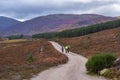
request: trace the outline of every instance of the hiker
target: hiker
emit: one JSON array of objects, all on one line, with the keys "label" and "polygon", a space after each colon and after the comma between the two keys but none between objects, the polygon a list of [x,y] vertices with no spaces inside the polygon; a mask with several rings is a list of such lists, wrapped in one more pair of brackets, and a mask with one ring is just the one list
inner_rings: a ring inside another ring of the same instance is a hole
[{"label": "hiker", "polygon": [[68,46],[68,54],[70,51],[71,46],[70,45],[66,45]]},{"label": "hiker", "polygon": [[61,48],[63,54],[64,51],[64,46],[63,44]]},{"label": "hiker", "polygon": [[66,45],[65,48],[66,53],[69,53],[70,51],[71,46],[70,45]]},{"label": "hiker", "polygon": [[65,49],[66,53],[68,53],[68,46],[66,44]]}]

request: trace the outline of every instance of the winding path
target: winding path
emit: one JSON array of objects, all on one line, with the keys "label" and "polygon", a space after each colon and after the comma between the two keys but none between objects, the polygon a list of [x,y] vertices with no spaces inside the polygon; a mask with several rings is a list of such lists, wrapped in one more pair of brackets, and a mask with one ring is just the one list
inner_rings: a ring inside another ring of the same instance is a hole
[{"label": "winding path", "polygon": [[[30,79],[33,80],[108,80],[102,77],[97,77],[97,76],[95,77],[87,75],[86,72],[85,64],[87,60],[85,57],[75,54],[71,52],[65,55],[67,55],[69,59],[69,60],[66,64],[60,65],[56,67],[51,68],[42,72],[36,76]],[[61,46],[58,44],[54,42],[50,42],[55,48],[56,49],[61,52]],[[64,52],[63,54],[65,54]]]}]

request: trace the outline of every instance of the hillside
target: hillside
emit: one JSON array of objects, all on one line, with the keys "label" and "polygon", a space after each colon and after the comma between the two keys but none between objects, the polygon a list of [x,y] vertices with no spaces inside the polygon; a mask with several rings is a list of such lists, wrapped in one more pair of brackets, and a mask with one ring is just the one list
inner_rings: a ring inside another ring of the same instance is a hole
[{"label": "hillside", "polygon": [[50,32],[35,34],[31,36],[34,38],[44,38],[48,39],[53,38],[63,38],[76,37],[85,35],[97,32],[101,31],[115,28],[120,27],[120,20],[118,20],[120,19],[116,20],[105,22],[92,25],[84,27],[72,29],[64,30],[60,32]]},{"label": "hillside", "polygon": [[[50,68],[48,67],[57,66],[55,65],[66,63],[66,62],[68,58],[63,54],[62,54],[56,50],[54,48],[47,40],[42,40],[44,39],[38,40],[29,40],[23,39],[19,39],[17,40],[13,40],[0,42],[0,79],[3,80],[21,80],[29,78],[44,70]],[[30,61],[29,57],[31,54],[32,53],[34,59],[33,63],[32,61]],[[40,52],[40,49],[42,45],[43,47],[43,52]]]},{"label": "hillside", "polygon": [[4,30],[12,26],[13,25],[18,24],[16,23],[20,23],[21,22],[14,19],[6,17],[0,16],[0,31],[3,30]]},{"label": "hillside", "polygon": [[0,35],[14,35],[19,34],[30,35],[38,33],[46,32],[55,31],[59,31],[67,29],[76,28],[85,26],[98,23],[102,22],[111,21],[109,20],[114,20],[117,18],[102,16],[103,15],[89,14],[76,15],[70,14],[54,14],[52,15],[42,16],[26,21],[15,25],[10,28],[6,31],[4,31],[0,32]]},{"label": "hillside", "polygon": [[81,54],[87,57],[89,57],[97,53],[104,52],[114,53],[117,57],[119,56],[120,58],[120,40],[119,42],[120,38],[120,28],[116,28],[114,29],[106,30],[99,32],[83,36],[80,37],[66,38],[58,40],[59,43],[60,41],[60,43],[65,45],[70,44],[72,48],[71,47],[71,51],[75,52],[76,53]]},{"label": "hillside", "polygon": [[116,17],[119,19],[120,19],[120,16]]}]

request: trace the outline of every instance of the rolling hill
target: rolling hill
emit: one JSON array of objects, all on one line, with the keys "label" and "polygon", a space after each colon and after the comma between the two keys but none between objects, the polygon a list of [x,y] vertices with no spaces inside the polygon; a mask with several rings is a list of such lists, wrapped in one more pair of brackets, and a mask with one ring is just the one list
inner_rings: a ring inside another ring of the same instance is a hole
[{"label": "rolling hill", "polygon": [[59,40],[58,42],[62,44],[67,45],[67,44],[71,45],[72,48],[70,49],[74,52],[80,54],[86,57],[90,57],[94,55],[94,54],[103,53],[113,53],[118,57],[120,57],[120,48],[119,50],[120,46],[120,28],[113,28],[115,29],[111,29],[98,32],[94,33],[79,37],[65,38]]},{"label": "rolling hill", "polygon": [[30,35],[44,32],[59,31],[61,31],[67,29],[76,28],[85,26],[94,24],[108,21],[115,20],[116,18],[104,16],[95,14],[87,14],[77,15],[73,14],[75,15],[71,14],[54,14],[52,15],[42,16],[35,18],[33,18],[33,19],[22,22],[15,25],[13,25],[9,28],[7,28],[7,29],[0,32],[0,35],[4,36],[11,35],[20,35],[18,34]]},{"label": "rolling hill", "polygon": [[16,24],[21,22],[14,19],[6,17],[0,16],[0,30],[4,30],[11,27],[11,26],[15,24]]}]

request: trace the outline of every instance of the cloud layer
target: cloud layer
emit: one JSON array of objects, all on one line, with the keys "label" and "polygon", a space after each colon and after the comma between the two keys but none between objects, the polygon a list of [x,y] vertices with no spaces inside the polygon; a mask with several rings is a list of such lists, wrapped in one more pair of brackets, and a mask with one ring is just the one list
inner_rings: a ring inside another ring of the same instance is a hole
[{"label": "cloud layer", "polygon": [[0,16],[6,16],[11,17],[17,19],[24,20],[33,18],[38,16],[52,14],[76,14],[91,13],[104,15],[111,16],[120,16],[120,0],[1,0],[0,3]]}]

